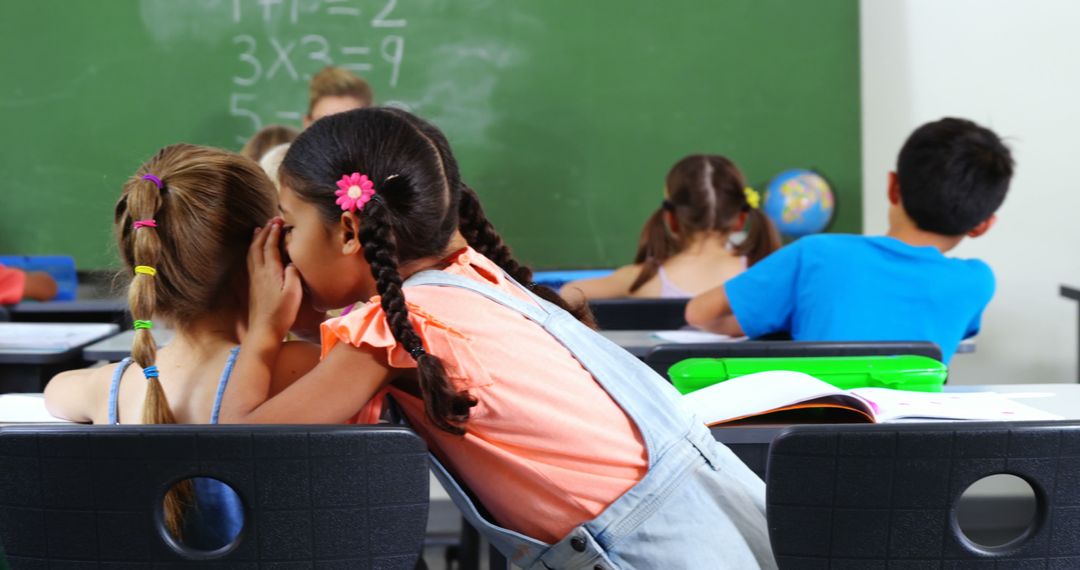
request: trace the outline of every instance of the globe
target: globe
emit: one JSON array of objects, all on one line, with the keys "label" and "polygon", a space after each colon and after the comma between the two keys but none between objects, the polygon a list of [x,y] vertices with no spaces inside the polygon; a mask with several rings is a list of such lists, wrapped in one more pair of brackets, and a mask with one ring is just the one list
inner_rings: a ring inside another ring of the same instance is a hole
[{"label": "globe", "polygon": [[795,238],[824,231],[831,223],[835,210],[835,200],[833,192],[827,180],[815,171],[803,169],[790,169],[782,172],[772,179],[767,187],[763,205],[764,213],[771,218],[780,232],[786,236]]}]

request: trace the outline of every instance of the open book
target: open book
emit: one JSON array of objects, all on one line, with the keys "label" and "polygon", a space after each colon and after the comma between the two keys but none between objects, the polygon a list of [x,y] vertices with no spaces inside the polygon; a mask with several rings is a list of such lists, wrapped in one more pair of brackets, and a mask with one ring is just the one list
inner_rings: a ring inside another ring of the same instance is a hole
[{"label": "open book", "polygon": [[734,378],[687,394],[683,397],[694,412],[709,426],[731,422],[752,423],[872,423],[903,421],[964,420],[1001,420],[1010,421],[1057,420],[1061,417],[1016,402],[1000,394],[992,392],[936,393],[903,391],[879,388],[863,388],[843,390],[803,373],[786,371],[768,371]]}]

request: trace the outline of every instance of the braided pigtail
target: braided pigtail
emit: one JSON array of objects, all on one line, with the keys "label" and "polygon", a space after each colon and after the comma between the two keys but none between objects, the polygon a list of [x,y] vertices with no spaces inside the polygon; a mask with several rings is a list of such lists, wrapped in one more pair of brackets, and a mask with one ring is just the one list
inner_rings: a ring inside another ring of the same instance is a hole
[{"label": "braided pigtail", "polygon": [[[143,369],[147,382],[146,396],[144,401],[142,424],[171,424],[176,422],[161,384],[156,366],[157,344],[151,332],[157,297],[157,267],[161,258],[162,244],[155,219],[163,204],[164,183],[154,175],[147,174],[129,181],[121,206],[126,205],[126,218],[121,230],[121,245],[128,247],[125,256],[134,266],[134,273],[129,287],[128,302],[135,325],[135,333],[131,351],[133,361]],[[174,536],[181,537],[184,511],[193,498],[193,489],[189,481],[183,481],[166,494],[164,502],[164,515],[166,527]]]},{"label": "braided pigtail", "polygon": [[438,358],[426,352],[421,339],[410,320],[402,289],[402,278],[399,272],[396,241],[391,228],[391,213],[381,197],[377,195],[364,206],[358,238],[363,245],[364,255],[371,268],[381,300],[381,304],[394,337],[413,357],[417,362],[419,386],[425,406],[426,415],[433,424],[444,431],[457,435],[463,435],[465,430],[461,425],[468,419],[470,408],[478,402],[466,392],[457,392],[450,383],[442,363]]},{"label": "braided pigtail", "polygon": [[511,251],[486,216],[474,190],[462,182],[459,206],[459,230],[470,246],[493,261],[517,281],[525,286],[539,297],[569,312],[577,319],[591,328],[595,328],[595,322],[587,304],[583,302],[576,306],[571,306],[551,288],[533,283],[533,273],[529,267],[519,263],[513,256]]}]

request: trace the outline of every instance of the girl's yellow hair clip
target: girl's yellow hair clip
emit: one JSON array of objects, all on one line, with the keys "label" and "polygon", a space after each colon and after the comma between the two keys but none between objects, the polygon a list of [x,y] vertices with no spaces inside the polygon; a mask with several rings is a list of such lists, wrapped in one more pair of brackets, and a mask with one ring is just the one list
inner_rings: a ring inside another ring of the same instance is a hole
[{"label": "girl's yellow hair clip", "polygon": [[154,267],[142,265],[134,267],[134,272],[137,274],[144,274],[152,277],[157,275],[157,271]]},{"label": "girl's yellow hair clip", "polygon": [[752,209],[756,209],[760,207],[760,202],[761,200],[760,193],[750,187],[746,187],[743,191],[748,205]]}]

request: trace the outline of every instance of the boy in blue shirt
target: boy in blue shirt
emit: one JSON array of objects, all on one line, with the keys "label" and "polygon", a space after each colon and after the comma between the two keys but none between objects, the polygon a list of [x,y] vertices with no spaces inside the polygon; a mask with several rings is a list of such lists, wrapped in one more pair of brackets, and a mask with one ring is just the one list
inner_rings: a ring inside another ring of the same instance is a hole
[{"label": "boy in blue shirt", "polygon": [[817,235],[804,238],[782,248],[732,280],[691,300],[685,313],[689,324],[716,332],[754,337],[787,331],[794,340],[834,341],[933,341],[940,347],[947,363],[962,340],[979,332],[982,311],[993,296],[995,285],[992,271],[983,261],[951,258],[944,255],[967,237],[979,237],[991,228],[1007,192],[1015,165],[1010,152],[995,133],[968,120],[946,118],[920,126],[905,143],[899,154],[897,169],[888,176],[889,226],[887,236]]}]

